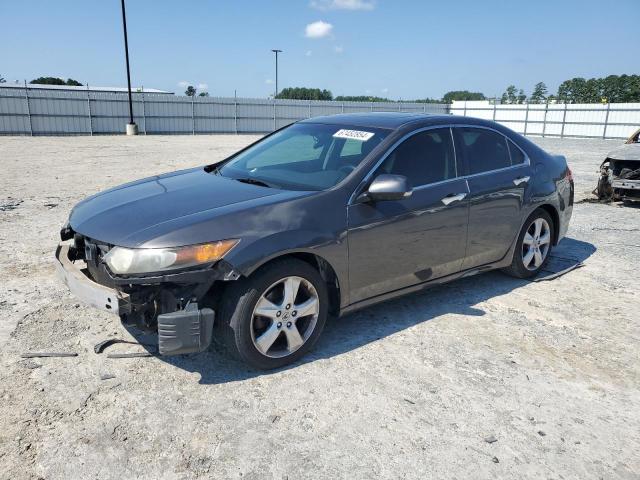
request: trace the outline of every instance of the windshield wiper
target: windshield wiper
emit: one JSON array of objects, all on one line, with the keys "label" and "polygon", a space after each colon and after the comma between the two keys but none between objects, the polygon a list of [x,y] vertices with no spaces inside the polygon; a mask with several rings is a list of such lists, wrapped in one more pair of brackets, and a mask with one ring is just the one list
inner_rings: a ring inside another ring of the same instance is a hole
[{"label": "windshield wiper", "polygon": [[247,177],[248,178],[236,178],[234,179],[238,181],[244,183],[271,188],[275,188],[271,185],[261,180],[256,179]]}]

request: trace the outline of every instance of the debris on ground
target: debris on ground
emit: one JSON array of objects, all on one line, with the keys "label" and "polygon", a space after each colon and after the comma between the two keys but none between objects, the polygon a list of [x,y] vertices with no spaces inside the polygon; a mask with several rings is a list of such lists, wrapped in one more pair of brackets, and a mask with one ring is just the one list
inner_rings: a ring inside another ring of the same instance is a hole
[{"label": "debris on ground", "polygon": [[94,352],[97,354],[101,354],[109,347],[116,344],[124,344],[139,345],[149,347],[156,347],[152,344],[142,343],[120,339],[115,338],[111,338],[100,342],[94,346]]},{"label": "debris on ground", "polygon": [[69,352],[29,352],[21,354],[21,358],[44,358],[65,357],[77,357],[78,355],[77,353]]},{"label": "debris on ground", "polygon": [[153,357],[154,355],[153,353],[149,352],[129,352],[125,353],[117,353],[107,354],[107,358],[113,359],[136,358]]},{"label": "debris on ground", "polygon": [[18,199],[14,199],[11,197],[9,197],[6,202],[0,203],[0,211],[9,211],[14,210],[20,205],[23,203],[23,200]]},{"label": "debris on ground", "polygon": [[497,442],[497,438],[493,435],[490,435],[484,439],[485,442],[491,444]]},{"label": "debris on ground", "polygon": [[550,274],[549,275],[539,276],[532,279],[533,282],[539,282],[553,280],[570,272],[576,269],[583,267],[585,263],[579,262],[561,270]]}]

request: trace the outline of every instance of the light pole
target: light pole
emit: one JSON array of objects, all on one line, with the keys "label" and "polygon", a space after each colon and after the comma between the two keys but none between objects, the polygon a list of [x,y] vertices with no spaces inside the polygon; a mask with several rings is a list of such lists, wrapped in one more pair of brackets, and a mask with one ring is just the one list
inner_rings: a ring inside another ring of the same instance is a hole
[{"label": "light pole", "polygon": [[122,17],[124,37],[125,52],[127,76],[128,88],[129,117],[129,122],[126,128],[126,135],[138,135],[138,128],[133,119],[133,113],[132,98],[130,74],[130,70],[128,49],[128,45],[126,21],[125,4],[125,0],[121,0]]},{"label": "light pole", "polygon": [[276,71],[275,80],[275,92],[274,99],[277,97],[278,93],[278,54],[283,52],[281,51],[283,50],[275,49],[270,50],[275,53],[275,73]]}]

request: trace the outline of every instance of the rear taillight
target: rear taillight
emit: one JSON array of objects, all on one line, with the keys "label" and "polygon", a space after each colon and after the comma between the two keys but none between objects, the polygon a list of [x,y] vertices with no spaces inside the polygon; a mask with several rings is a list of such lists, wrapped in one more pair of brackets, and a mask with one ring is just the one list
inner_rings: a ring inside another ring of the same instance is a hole
[{"label": "rear taillight", "polygon": [[568,167],[567,166],[565,177],[568,181],[573,182],[573,177],[571,169]]}]

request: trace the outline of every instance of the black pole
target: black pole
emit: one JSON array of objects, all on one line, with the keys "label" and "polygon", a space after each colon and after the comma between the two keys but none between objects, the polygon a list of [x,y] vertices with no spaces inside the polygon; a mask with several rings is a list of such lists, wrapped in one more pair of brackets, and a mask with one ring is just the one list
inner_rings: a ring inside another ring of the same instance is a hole
[{"label": "black pole", "polygon": [[127,76],[128,90],[128,97],[130,120],[130,124],[134,124],[133,116],[132,97],[131,87],[130,72],[129,58],[128,47],[127,30],[126,23],[125,0],[121,0],[122,16],[123,27],[124,35],[125,53],[126,63]]}]

